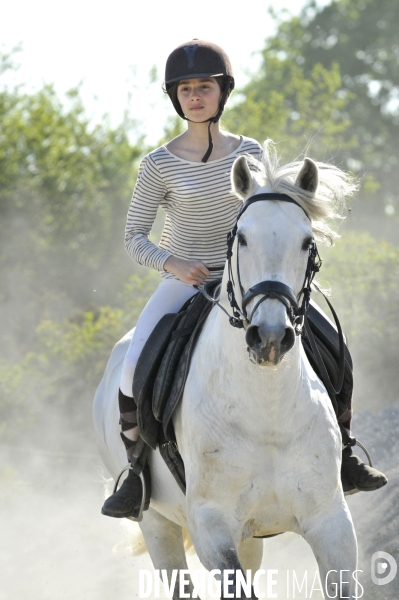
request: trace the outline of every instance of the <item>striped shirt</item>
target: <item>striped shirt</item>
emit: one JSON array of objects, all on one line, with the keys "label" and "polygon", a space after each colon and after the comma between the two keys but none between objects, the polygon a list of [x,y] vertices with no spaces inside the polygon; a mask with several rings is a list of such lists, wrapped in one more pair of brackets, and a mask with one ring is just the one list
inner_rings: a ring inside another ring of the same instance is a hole
[{"label": "striped shirt", "polygon": [[[177,279],[174,274],[163,270],[164,263],[172,255],[186,259],[202,261],[206,266],[223,266],[226,260],[226,241],[228,231],[234,226],[237,213],[242,203],[231,190],[230,174],[233,163],[237,157],[243,154],[258,156],[262,153],[262,147],[253,139],[241,136],[241,143],[235,151],[225,157],[205,163],[186,160],[178,157],[162,146],[148,154],[141,163],[127,218],[125,237],[125,246],[127,251],[138,263],[160,271],[163,278]],[[149,235],[156,216],[159,204],[166,213],[166,218],[159,247],[149,240]],[[209,280],[221,277],[222,269],[217,272],[212,272]]]}]

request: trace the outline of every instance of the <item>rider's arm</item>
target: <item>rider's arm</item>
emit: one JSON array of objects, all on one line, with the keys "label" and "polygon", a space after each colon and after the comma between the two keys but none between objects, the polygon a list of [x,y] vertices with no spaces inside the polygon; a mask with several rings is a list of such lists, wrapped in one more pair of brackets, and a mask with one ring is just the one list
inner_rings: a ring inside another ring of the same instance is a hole
[{"label": "rider's arm", "polygon": [[129,255],[140,264],[147,266],[159,271],[163,270],[166,260],[170,257],[171,253],[157,246],[148,239],[154,222],[159,204],[165,197],[167,190],[154,160],[148,155],[143,160],[140,166],[137,180],[128,212],[125,233],[125,247]]}]

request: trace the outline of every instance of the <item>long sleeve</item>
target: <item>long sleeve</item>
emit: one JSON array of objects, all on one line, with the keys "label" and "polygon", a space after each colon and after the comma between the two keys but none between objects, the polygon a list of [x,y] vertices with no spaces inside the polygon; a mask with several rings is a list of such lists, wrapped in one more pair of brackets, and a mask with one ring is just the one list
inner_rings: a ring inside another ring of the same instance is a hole
[{"label": "long sleeve", "polygon": [[154,222],[159,204],[165,197],[167,190],[157,167],[151,156],[146,156],[140,166],[137,180],[128,212],[125,233],[125,247],[129,255],[140,264],[162,272],[164,264],[171,253],[157,246],[148,239]]},{"label": "long sleeve", "polygon": [[[243,203],[231,191],[230,172],[235,159],[242,154],[259,155],[262,149],[256,141],[242,136],[241,142],[237,149],[227,156],[205,163],[185,160],[173,154],[164,146],[155,149],[144,158],[140,167],[137,181],[128,213],[125,236],[125,246],[128,253],[138,263],[160,271],[163,278],[178,279],[173,273],[164,271],[165,261],[172,255],[189,260],[199,260],[210,266],[221,266],[225,264],[227,250],[226,241],[227,232],[234,226],[238,210]],[[164,227],[158,248],[149,238],[159,205],[166,214]],[[221,272],[213,272],[212,276],[220,277]]]}]

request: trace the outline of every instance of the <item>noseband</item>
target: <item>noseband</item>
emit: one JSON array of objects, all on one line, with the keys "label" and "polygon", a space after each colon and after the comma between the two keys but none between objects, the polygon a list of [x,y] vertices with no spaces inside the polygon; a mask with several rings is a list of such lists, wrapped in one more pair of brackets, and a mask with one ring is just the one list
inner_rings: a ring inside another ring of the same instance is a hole
[{"label": "noseband", "polygon": [[[309,219],[309,217],[303,207],[288,195],[276,193],[262,193],[253,196],[246,200],[238,214],[235,226],[229,233],[227,239],[227,257],[229,278],[227,284],[227,289],[229,301],[232,308],[233,314],[229,319],[231,325],[238,328],[242,328],[251,323],[254,314],[260,304],[268,298],[276,298],[285,305],[288,315],[297,335],[301,334],[305,315],[309,305],[311,289],[311,284],[315,275],[320,269],[322,263],[314,240],[310,245],[307,265],[303,285],[297,297],[290,287],[279,281],[266,280],[254,285],[246,293],[242,285],[239,266],[238,247],[237,251],[237,276],[242,298],[242,305],[241,310],[237,302],[234,291],[234,281],[231,262],[233,254],[232,250],[238,227],[238,221],[249,206],[256,202],[263,201],[281,201],[293,203],[300,207]],[[261,296],[249,316],[246,309],[249,302],[257,296]],[[298,304],[302,295],[302,303]]]}]

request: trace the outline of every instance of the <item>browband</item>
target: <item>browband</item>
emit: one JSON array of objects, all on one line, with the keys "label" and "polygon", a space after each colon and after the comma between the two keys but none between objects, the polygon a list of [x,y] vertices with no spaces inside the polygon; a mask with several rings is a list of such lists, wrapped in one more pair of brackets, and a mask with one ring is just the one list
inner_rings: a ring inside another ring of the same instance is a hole
[{"label": "browband", "polygon": [[296,201],[292,198],[286,194],[278,193],[270,192],[272,193],[262,193],[252,196],[247,200],[246,200],[241,208],[238,213],[237,217],[237,221],[251,204],[261,200],[278,200],[295,204],[301,208],[309,219],[311,220],[309,216],[303,207]]}]

